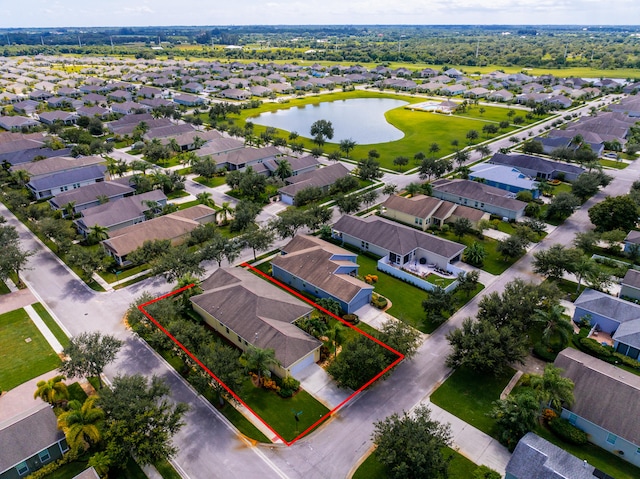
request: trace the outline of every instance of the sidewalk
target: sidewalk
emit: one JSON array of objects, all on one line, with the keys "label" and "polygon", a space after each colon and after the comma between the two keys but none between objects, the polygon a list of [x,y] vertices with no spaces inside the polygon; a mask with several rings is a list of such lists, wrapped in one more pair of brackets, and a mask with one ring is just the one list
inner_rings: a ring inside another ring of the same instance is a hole
[{"label": "sidewalk", "polygon": [[505,475],[506,466],[511,456],[508,450],[497,441],[481,431],[475,428],[448,412],[426,400],[426,404],[431,411],[431,418],[443,423],[449,423],[451,428],[453,448],[476,464],[481,465],[485,465],[497,471],[503,476]]},{"label": "sidewalk", "polygon": [[31,305],[27,305],[23,307],[35,325],[50,345],[55,352],[59,354],[63,352],[63,347]]}]

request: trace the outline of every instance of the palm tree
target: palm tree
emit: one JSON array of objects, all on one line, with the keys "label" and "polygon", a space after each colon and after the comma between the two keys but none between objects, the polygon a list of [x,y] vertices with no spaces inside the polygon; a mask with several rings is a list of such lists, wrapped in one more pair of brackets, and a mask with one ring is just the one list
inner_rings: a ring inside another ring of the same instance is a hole
[{"label": "palm tree", "polygon": [[68,399],[69,395],[66,384],[63,382],[64,376],[62,375],[58,375],[46,381],[42,380],[37,383],[37,388],[34,394],[34,399],[39,398],[48,403],[54,405],[59,404],[59,403]]},{"label": "palm tree", "polygon": [[181,147],[180,146],[175,138],[171,138],[168,144],[169,147],[173,152],[178,153],[181,151]]},{"label": "palm tree", "polygon": [[98,224],[96,224],[89,228],[89,232],[87,237],[89,242],[96,243],[108,239],[109,235],[109,228]]},{"label": "palm tree", "polygon": [[340,323],[336,323],[328,332],[329,339],[331,340],[333,346],[334,358],[337,356],[337,347],[341,344],[343,340],[343,336],[344,328]]},{"label": "palm tree", "polygon": [[76,205],[76,201],[71,201],[67,203],[66,203],[63,208],[66,216],[73,218],[75,214],[75,213],[74,209]]},{"label": "palm tree", "polygon": [[356,144],[356,142],[350,138],[349,139],[345,139],[340,141],[339,145],[339,149],[344,152],[346,157],[349,158],[349,155],[351,151],[355,148]]},{"label": "palm tree", "polygon": [[264,349],[253,346],[249,346],[248,348],[241,357],[241,361],[247,370],[256,373],[258,377],[258,387],[262,387],[263,376],[270,377],[271,373],[270,367],[281,366],[280,362],[275,357],[275,353],[274,349]]},{"label": "palm tree", "polygon": [[274,173],[275,176],[283,180],[293,175],[292,167],[289,161],[285,159],[283,159],[278,162],[277,167]]},{"label": "palm tree", "polygon": [[226,224],[228,221],[228,217],[233,213],[234,209],[231,207],[229,202],[223,202],[220,207],[219,213],[222,217],[222,224]]},{"label": "palm tree", "polygon": [[215,205],[212,194],[209,192],[204,191],[196,195],[196,199],[203,205],[208,206],[213,208]]},{"label": "palm tree", "polygon": [[68,404],[69,409],[58,417],[58,428],[64,431],[69,447],[73,450],[79,450],[86,451],[93,445],[99,442],[102,436],[101,429],[101,424],[105,414],[103,410],[94,404],[98,397],[93,395],[85,400],[83,404],[76,400],[70,401]]},{"label": "palm tree", "polygon": [[488,156],[491,152],[491,150],[489,146],[485,144],[481,144],[483,145],[479,145],[474,148],[475,150],[476,151],[480,153],[482,157]]},{"label": "palm tree", "polygon": [[109,197],[106,195],[99,195],[95,198],[99,201],[100,204],[104,204],[109,202]]},{"label": "palm tree", "polygon": [[561,376],[562,369],[556,367],[551,364],[547,364],[542,376],[531,375],[531,385],[540,401],[558,411],[561,409],[563,404],[571,405],[574,401],[574,396],[573,392],[574,384],[572,380]]},{"label": "palm tree", "polygon": [[563,317],[564,313],[564,307],[558,304],[552,306],[549,310],[536,309],[535,312],[534,320],[540,323],[544,323],[544,327],[542,335],[542,342],[548,346],[555,337],[560,343],[559,348],[562,349],[569,343],[571,337],[574,332],[573,327],[569,321]]}]

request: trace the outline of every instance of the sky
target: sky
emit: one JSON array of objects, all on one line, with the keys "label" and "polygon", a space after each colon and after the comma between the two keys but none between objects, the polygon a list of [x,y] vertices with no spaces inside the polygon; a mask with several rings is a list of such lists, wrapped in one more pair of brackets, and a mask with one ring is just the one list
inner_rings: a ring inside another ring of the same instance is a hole
[{"label": "sky", "polygon": [[66,27],[198,25],[287,25],[358,24],[366,25],[383,24],[417,24],[424,25],[447,24],[541,25],[549,24],[606,25],[637,25],[640,20],[640,0],[377,0],[196,0],[28,0],[24,3],[10,0],[0,0],[0,28],[13,27]]}]

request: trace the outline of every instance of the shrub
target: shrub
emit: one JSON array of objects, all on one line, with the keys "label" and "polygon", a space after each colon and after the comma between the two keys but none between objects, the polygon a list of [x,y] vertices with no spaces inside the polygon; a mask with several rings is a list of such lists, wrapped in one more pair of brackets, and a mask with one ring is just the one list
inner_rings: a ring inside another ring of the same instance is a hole
[{"label": "shrub", "polygon": [[616,360],[620,362],[626,366],[636,369],[640,369],[640,361],[634,359],[630,357],[617,352],[614,352],[612,355]]},{"label": "shrub", "polygon": [[572,425],[568,420],[561,418],[557,418],[550,421],[549,424],[550,429],[560,438],[572,444],[579,445],[585,445],[588,441],[588,434]]},{"label": "shrub", "polygon": [[280,388],[278,392],[279,395],[284,398],[289,398],[293,396],[293,392],[291,389],[285,388]]},{"label": "shrub", "polygon": [[298,390],[300,386],[300,382],[298,380],[291,376],[286,376],[288,377],[283,378],[281,382],[282,382],[282,388],[285,389],[289,389],[293,391],[294,391]]},{"label": "shrub", "polygon": [[552,409],[548,408],[545,408],[542,414],[542,417],[543,421],[547,423],[554,420],[558,418],[558,414]]},{"label": "shrub", "polygon": [[580,343],[581,349],[590,354],[605,360],[611,358],[613,350],[609,347],[604,346],[599,343],[595,340],[591,338],[581,338]]},{"label": "shrub", "polygon": [[534,345],[533,350],[533,354],[537,357],[547,362],[554,362],[557,356],[558,352],[553,351],[552,349],[545,345],[539,342]]}]

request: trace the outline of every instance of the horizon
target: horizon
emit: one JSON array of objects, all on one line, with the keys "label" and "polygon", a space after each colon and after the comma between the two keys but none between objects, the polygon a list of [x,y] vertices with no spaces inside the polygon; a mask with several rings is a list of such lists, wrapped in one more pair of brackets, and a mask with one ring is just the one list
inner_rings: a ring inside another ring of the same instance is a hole
[{"label": "horizon", "polygon": [[238,3],[211,6],[197,0],[183,0],[178,7],[168,0],[94,0],[89,8],[84,0],[32,0],[28,9],[13,5],[7,6],[0,20],[0,28],[7,29],[43,28],[47,29],[66,28],[105,28],[154,26],[159,27],[260,26],[319,26],[324,25],[347,26],[503,26],[589,26],[596,27],[634,26],[621,24],[620,19],[640,18],[640,3],[633,0],[612,0],[605,2],[593,0],[496,0],[490,3],[485,0],[406,0],[401,7],[379,0],[359,1],[344,3],[339,0],[326,0],[322,2],[278,1],[259,3],[255,0],[242,0]]}]

